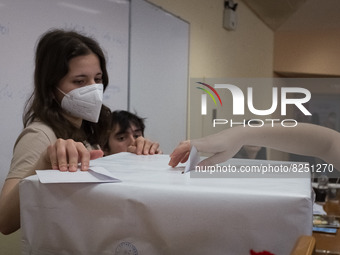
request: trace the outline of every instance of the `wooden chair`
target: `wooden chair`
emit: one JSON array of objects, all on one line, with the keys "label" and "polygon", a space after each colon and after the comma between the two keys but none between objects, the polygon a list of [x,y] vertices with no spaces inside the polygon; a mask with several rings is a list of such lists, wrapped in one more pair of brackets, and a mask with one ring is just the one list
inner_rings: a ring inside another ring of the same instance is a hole
[{"label": "wooden chair", "polygon": [[300,236],[295,244],[295,245],[290,255],[311,255],[315,254],[315,248],[316,242],[314,237],[312,236]]}]

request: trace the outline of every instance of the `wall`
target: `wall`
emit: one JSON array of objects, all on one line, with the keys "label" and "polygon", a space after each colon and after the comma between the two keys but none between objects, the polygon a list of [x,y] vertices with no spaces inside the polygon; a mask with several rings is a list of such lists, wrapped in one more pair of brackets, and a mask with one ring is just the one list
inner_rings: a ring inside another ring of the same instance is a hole
[{"label": "wall", "polygon": [[[339,29],[336,30],[332,29],[295,31],[294,29],[288,30],[282,30],[284,29],[276,31],[274,41],[274,71],[278,76],[287,77],[331,77],[335,76],[339,77],[340,73],[340,33]],[[340,95],[340,85],[333,85],[331,86],[309,86],[308,89],[312,92],[312,97],[316,95]],[[288,154],[276,151],[274,158],[289,159]]]},{"label": "wall", "polygon": [[[190,23],[190,40],[189,77],[202,79],[209,78],[221,78],[232,77],[237,78],[272,77],[273,65],[274,33],[261,21],[248,8],[242,1],[234,1],[238,3],[237,11],[238,19],[238,24],[235,31],[229,31],[223,28],[223,16],[224,0],[188,0],[184,1],[180,0],[149,0],[153,3],[182,18]],[[216,132],[211,126],[206,124],[211,117],[211,113],[202,119],[198,112],[200,108],[200,98],[195,95],[195,91],[189,87],[188,134],[189,138],[194,138]],[[266,97],[260,99],[266,101]]]},{"label": "wall", "polygon": [[20,240],[21,242],[21,231],[19,230],[12,234],[7,236],[0,234],[0,254],[7,255],[20,255],[21,253]]},{"label": "wall", "polygon": [[275,33],[275,48],[274,71],[285,74],[303,74],[313,76],[315,75],[328,76],[340,75],[340,35],[339,30],[321,30],[317,31],[310,31],[300,32],[294,31],[279,31]]}]

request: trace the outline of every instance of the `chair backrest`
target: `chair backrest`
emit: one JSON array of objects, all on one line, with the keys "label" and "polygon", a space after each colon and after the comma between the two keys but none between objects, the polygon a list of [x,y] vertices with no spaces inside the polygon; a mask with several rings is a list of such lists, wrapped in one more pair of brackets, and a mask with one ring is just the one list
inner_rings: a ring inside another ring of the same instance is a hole
[{"label": "chair backrest", "polygon": [[294,247],[290,255],[313,255],[315,252],[315,248],[316,242],[314,237],[312,236],[300,236],[296,242]]}]

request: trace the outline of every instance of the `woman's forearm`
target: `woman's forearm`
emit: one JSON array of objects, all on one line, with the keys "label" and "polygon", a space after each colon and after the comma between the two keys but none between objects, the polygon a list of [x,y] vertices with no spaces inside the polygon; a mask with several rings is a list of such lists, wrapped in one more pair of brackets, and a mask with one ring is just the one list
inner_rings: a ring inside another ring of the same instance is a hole
[{"label": "woman's forearm", "polygon": [[[15,178],[11,179],[7,179],[4,184],[0,197],[0,232],[4,234],[8,234],[12,233],[20,228],[20,205],[19,188],[19,184],[21,180],[20,178]],[[43,153],[35,165],[25,174],[24,178],[35,174],[35,169],[46,169],[46,153]]]},{"label": "woman's forearm", "polygon": [[329,160],[329,156],[337,158],[336,152],[339,152],[340,144],[340,133],[328,128],[310,124],[301,123],[294,127],[287,127],[277,126],[273,127],[269,126],[264,126],[260,128],[248,128],[241,138],[242,140],[242,145],[256,145],[276,149],[281,151],[317,157]]},{"label": "woman's forearm", "polygon": [[224,130],[222,132],[198,139],[192,140],[192,145],[196,146],[199,151],[211,153],[219,153],[223,152],[230,157],[234,156],[237,151],[244,145],[253,145],[266,147],[286,152],[310,156],[318,157],[326,161],[326,162],[334,164],[335,168],[340,169],[340,133],[328,128],[310,124],[301,123],[294,127],[288,127],[265,125],[261,127],[246,127],[240,126]]},{"label": "woman's forearm", "polygon": [[12,233],[20,228],[20,208],[19,189],[19,185],[20,179],[10,179],[6,180],[1,193],[0,200],[0,232],[4,234],[8,234]]}]

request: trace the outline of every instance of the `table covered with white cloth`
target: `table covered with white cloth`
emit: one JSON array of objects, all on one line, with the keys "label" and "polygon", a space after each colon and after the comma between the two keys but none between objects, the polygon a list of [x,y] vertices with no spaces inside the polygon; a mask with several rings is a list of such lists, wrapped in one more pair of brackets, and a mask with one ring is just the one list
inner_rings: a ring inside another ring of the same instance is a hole
[{"label": "table covered with white cloth", "polygon": [[21,227],[22,231],[22,254],[44,255],[49,254],[82,254],[86,255],[111,254],[157,254],[214,255],[223,254],[248,255],[252,249],[257,252],[268,251],[276,255],[288,255],[300,235],[312,235],[312,214],[311,183],[309,178],[276,177],[270,178],[193,178],[191,173],[182,174],[183,167],[172,168],[168,166],[169,155],[138,156],[127,152],[114,155],[91,161],[91,166],[102,166],[122,182],[114,183],[61,183],[47,184],[41,183],[36,175],[24,179],[20,184]]}]

